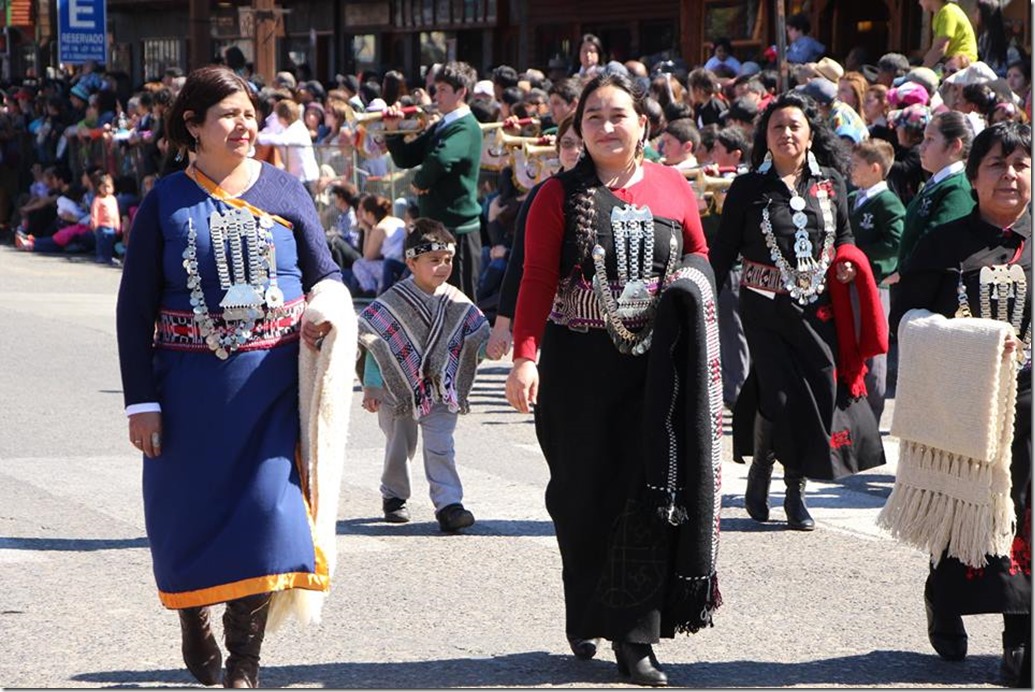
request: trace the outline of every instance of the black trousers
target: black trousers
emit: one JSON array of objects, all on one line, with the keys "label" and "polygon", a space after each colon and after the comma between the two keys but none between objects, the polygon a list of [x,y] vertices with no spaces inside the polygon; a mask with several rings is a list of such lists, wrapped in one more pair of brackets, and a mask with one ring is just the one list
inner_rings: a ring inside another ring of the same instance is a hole
[{"label": "black trousers", "polygon": [[447,282],[460,289],[473,303],[477,303],[477,288],[481,270],[481,252],[482,246],[480,230],[475,230],[464,234],[458,234],[452,231],[457,238],[457,247],[451,275]]}]

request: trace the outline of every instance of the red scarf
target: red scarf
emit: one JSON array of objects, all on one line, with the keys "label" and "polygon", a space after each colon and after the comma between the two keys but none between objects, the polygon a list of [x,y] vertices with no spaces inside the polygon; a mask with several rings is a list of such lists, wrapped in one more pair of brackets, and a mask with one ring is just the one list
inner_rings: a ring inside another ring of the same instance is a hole
[{"label": "red scarf", "polygon": [[[838,342],[837,377],[848,386],[852,397],[866,396],[867,392],[864,379],[867,368],[864,361],[874,356],[888,352],[888,326],[870,263],[865,254],[854,245],[846,244],[837,247],[835,259],[826,273]],[[855,334],[855,317],[850,295],[850,285],[836,281],[836,265],[843,261],[851,261],[857,270],[853,282],[858,292],[860,315],[860,334]]]}]

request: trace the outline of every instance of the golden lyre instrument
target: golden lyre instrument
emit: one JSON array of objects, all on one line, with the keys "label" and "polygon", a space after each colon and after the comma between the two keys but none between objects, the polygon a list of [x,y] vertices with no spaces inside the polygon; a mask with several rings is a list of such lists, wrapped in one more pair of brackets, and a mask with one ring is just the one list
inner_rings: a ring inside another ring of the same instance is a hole
[{"label": "golden lyre instrument", "polygon": [[[506,137],[515,137],[511,135],[505,135],[502,130],[503,122],[479,123],[483,136],[480,167],[485,170],[498,171],[510,164],[510,157],[509,153],[498,138],[502,135]],[[538,125],[538,120],[531,118],[526,118],[517,121],[519,125]],[[520,146],[519,142],[513,146]]]},{"label": "golden lyre instrument", "polygon": [[513,149],[513,163],[512,170],[514,183],[522,192],[526,192],[555,173],[560,169],[560,162],[555,146],[543,144],[535,144],[525,141],[517,148]]}]

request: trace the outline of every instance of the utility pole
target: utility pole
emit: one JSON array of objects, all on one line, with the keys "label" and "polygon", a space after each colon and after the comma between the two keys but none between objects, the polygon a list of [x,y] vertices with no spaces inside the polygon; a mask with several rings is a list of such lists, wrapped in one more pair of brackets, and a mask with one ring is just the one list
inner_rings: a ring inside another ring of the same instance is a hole
[{"label": "utility pole", "polygon": [[777,67],[779,76],[778,89],[778,93],[783,93],[788,89],[790,77],[786,57],[786,29],[785,0],[774,0],[775,4],[775,22],[777,53]]},{"label": "utility pole", "polygon": [[213,57],[212,52],[210,5],[209,0],[190,0],[189,11],[189,40],[188,71],[201,67],[210,63]]},{"label": "utility pole", "polygon": [[255,71],[263,76],[267,84],[271,84],[276,73],[276,45],[277,23],[280,18],[275,10],[275,0],[253,0],[255,36]]}]

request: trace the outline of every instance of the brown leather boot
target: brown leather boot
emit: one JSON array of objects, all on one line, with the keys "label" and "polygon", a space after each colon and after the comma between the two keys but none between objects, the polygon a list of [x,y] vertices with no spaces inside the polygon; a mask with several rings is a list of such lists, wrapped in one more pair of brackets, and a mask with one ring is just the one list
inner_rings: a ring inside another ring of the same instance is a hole
[{"label": "brown leather boot", "polygon": [[211,609],[207,607],[194,607],[179,610],[179,614],[181,629],[183,658],[187,668],[199,682],[206,686],[219,684],[222,664],[222,654],[211,628]]},{"label": "brown leather boot", "polygon": [[254,688],[258,687],[259,657],[268,617],[271,594],[265,593],[228,601],[223,618],[225,641],[229,654],[226,661],[226,668],[222,682],[225,688]]}]

